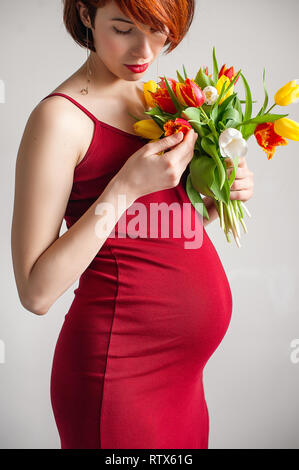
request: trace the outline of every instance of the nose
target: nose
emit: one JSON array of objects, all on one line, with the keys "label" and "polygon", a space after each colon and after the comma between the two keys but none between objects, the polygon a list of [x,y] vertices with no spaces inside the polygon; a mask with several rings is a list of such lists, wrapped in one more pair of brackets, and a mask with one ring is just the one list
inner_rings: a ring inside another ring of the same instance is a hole
[{"label": "nose", "polygon": [[142,58],[144,62],[149,62],[153,56],[152,48],[151,48],[149,39],[144,34],[143,37],[137,39],[138,43],[133,48],[132,53],[132,57],[135,57],[139,59]]}]

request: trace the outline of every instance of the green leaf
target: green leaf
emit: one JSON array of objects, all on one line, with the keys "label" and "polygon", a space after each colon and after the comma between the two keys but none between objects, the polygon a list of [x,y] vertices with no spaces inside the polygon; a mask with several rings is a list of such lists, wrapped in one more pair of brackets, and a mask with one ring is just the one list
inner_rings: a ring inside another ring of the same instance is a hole
[{"label": "green leaf", "polygon": [[193,157],[190,163],[189,162],[190,175],[193,187],[199,192],[210,197],[214,197],[214,195],[210,188],[213,183],[215,179],[215,172],[216,164],[212,158],[205,155],[198,155],[200,156]]},{"label": "green leaf", "polygon": [[262,116],[256,116],[256,117],[238,124],[236,127],[237,128],[238,128],[244,125],[251,124],[258,124],[268,122],[273,122],[276,120],[280,119],[289,115],[290,114],[273,114],[267,113],[269,114],[265,114]]},{"label": "green leaf", "polygon": [[136,122],[140,121],[141,119],[132,114],[133,113],[128,112],[129,115],[134,118]]},{"label": "green leaf", "polygon": [[216,60],[215,45],[213,48],[213,75],[214,83],[217,83],[218,79],[219,71],[217,59]]},{"label": "green leaf", "polygon": [[233,93],[233,94],[229,96],[223,101],[219,107],[220,109],[220,111],[222,114],[231,103],[237,95],[237,93]]},{"label": "green leaf", "polygon": [[252,100],[251,91],[247,81],[244,76],[245,75],[241,74],[245,90],[245,94],[246,102],[244,116],[245,121],[249,120],[251,118],[252,114]]},{"label": "green leaf", "polygon": [[251,124],[247,124],[243,126],[241,131],[244,139],[247,140],[252,136],[257,126],[257,124],[253,124],[255,123]]},{"label": "green leaf", "polygon": [[224,95],[226,84],[226,82],[224,82],[221,89],[220,93],[215,103],[214,102],[214,106],[218,106],[220,101]]},{"label": "green leaf", "polygon": [[150,115],[154,115],[158,114],[162,115],[163,113],[160,107],[159,106],[155,106],[157,107],[152,108],[149,110],[144,112],[145,114]]},{"label": "green leaf", "polygon": [[181,76],[178,70],[176,71],[178,79],[180,83],[185,83],[185,79]]},{"label": "green leaf", "polygon": [[219,174],[220,188],[221,190],[223,186],[226,179],[226,173],[220,158],[218,154],[216,145],[210,141],[207,137],[203,137],[201,140],[201,145],[205,153],[206,153],[211,156],[214,160],[217,166],[218,172]]},{"label": "green leaf", "polygon": [[166,123],[166,120],[161,122],[161,118],[158,116],[152,116],[152,118],[155,122],[161,129],[161,131],[162,129],[164,133],[165,132],[164,127],[163,128],[165,121]]},{"label": "green leaf", "polygon": [[238,111],[239,115],[239,123],[241,120],[242,122],[244,118],[243,117],[243,113],[241,103],[238,97],[239,96],[235,96],[235,100],[233,105],[236,110]]},{"label": "green leaf", "polygon": [[218,124],[218,126],[220,130],[221,133],[223,129],[224,131],[226,128],[226,127],[222,121],[219,121]]},{"label": "green leaf", "polygon": [[212,111],[210,117],[211,115],[211,119],[213,119],[215,123],[216,123],[219,117],[219,109],[218,105],[217,105],[213,107]]},{"label": "green leaf", "polygon": [[203,109],[206,113],[209,117],[210,116],[212,108],[212,106],[211,105],[207,105],[205,102],[201,107],[201,109]]},{"label": "green leaf", "polygon": [[178,112],[181,112],[183,109],[182,105],[179,102],[175,94],[169,84],[167,79],[165,75],[164,74],[164,78],[167,89],[174,105]]},{"label": "green leaf", "polygon": [[188,77],[184,64],[183,67],[185,78],[186,80]]},{"label": "green leaf", "polygon": [[215,180],[213,184],[211,185],[211,189],[214,193],[215,197],[218,201],[222,201],[228,204],[230,199],[230,189],[227,178],[222,188],[220,186],[220,180],[219,173],[215,171]]},{"label": "green leaf", "polygon": [[263,75],[263,83],[265,96],[264,103],[262,107],[257,115],[258,116],[262,115],[265,111],[267,107],[269,98],[265,82],[265,70],[264,68]]},{"label": "green leaf", "polygon": [[191,107],[187,107],[189,108],[185,108],[182,114],[182,118],[190,119],[194,119],[195,120],[200,121],[201,117],[201,113],[199,108]]},{"label": "green leaf", "polygon": [[238,156],[233,159],[233,166],[231,174],[228,181],[229,182],[229,186],[231,187],[235,179],[236,173],[238,168],[239,158]]},{"label": "green leaf", "polygon": [[[245,104],[246,102],[246,100],[240,100],[240,103]],[[255,100],[253,100],[252,103],[257,103],[257,101]]]},{"label": "green leaf", "polygon": [[236,109],[232,108],[230,108],[226,110],[224,114],[223,114],[221,119],[223,123],[226,123],[226,121],[231,119],[235,121],[236,123],[236,125],[239,121],[239,113]]},{"label": "green leaf", "polygon": [[164,111],[158,106],[156,106],[156,107],[144,112],[144,114],[150,115],[150,116],[154,115],[158,115],[162,117],[167,117],[170,119],[175,119],[176,117],[180,117],[181,112],[177,112],[176,114],[168,113]]},{"label": "green leaf", "polygon": [[197,212],[203,217],[209,220],[209,215],[206,207],[200,194],[193,188],[191,179],[190,174],[187,176],[186,185],[186,192],[188,196],[190,201]]},{"label": "green leaf", "polygon": [[205,128],[207,127],[204,122],[201,121],[201,113],[199,108],[191,107],[187,107],[189,108],[185,108],[181,116],[182,118],[187,120],[201,137],[204,137],[210,131]]},{"label": "green leaf", "polygon": [[214,86],[214,84],[213,80],[202,71],[202,69],[200,69],[194,81],[201,89],[203,89],[207,86]]},{"label": "green leaf", "polygon": [[237,80],[241,73],[241,71],[240,69],[234,78],[225,90],[225,87],[227,83],[228,82],[224,82],[220,93],[218,98],[214,105],[218,105],[218,104],[221,100],[223,96],[227,94],[229,90],[230,90]]}]

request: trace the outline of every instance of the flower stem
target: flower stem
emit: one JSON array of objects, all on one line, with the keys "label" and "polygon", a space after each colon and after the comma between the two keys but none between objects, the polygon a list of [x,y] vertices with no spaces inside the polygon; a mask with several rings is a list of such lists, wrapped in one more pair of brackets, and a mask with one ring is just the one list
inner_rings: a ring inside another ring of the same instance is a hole
[{"label": "flower stem", "polygon": [[209,121],[209,118],[202,107],[200,109],[207,121]]},{"label": "flower stem", "polygon": [[240,200],[240,204],[243,209],[244,209],[248,216],[249,217],[251,217],[251,215],[244,203],[241,201]]},{"label": "flower stem", "polygon": [[243,227],[245,233],[248,233],[248,231],[245,223],[243,219],[240,220],[240,221]]},{"label": "flower stem", "polygon": [[229,222],[227,214],[226,206],[225,204],[223,208],[224,220],[224,224],[225,228],[224,231],[228,242],[231,243],[231,240],[229,236]]},{"label": "flower stem", "polygon": [[269,108],[268,111],[265,112],[265,114],[268,114],[276,105],[276,103],[275,103],[272,105],[273,106]]},{"label": "flower stem", "polygon": [[234,219],[234,224],[238,237],[240,237],[241,236],[240,229],[238,221],[238,213],[236,212],[235,201],[230,201],[230,208],[232,213],[233,221]]},{"label": "flower stem", "polygon": [[221,228],[224,229],[224,224],[223,207],[223,202],[221,201],[219,201],[219,208],[220,224]]},{"label": "flower stem", "polygon": [[241,215],[241,219],[245,218],[244,217],[244,213],[241,202],[240,200],[237,200],[238,209],[239,209]]}]

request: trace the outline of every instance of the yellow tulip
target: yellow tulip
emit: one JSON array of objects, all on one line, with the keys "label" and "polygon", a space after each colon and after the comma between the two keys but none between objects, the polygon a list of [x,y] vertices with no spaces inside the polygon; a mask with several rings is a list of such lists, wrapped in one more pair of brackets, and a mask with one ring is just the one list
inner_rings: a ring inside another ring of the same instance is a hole
[{"label": "yellow tulip", "polygon": [[156,105],[154,101],[150,92],[156,93],[155,92],[157,91],[158,87],[157,83],[155,81],[151,80],[143,84],[144,96],[148,108],[154,108]]},{"label": "yellow tulip", "polygon": [[282,137],[287,138],[291,140],[298,141],[299,139],[299,123],[287,118],[283,118],[276,120],[274,123],[274,129],[276,133]]},{"label": "yellow tulip", "polygon": [[153,119],[146,119],[144,120],[138,121],[133,125],[135,133],[140,136],[146,139],[159,139],[164,132]]},{"label": "yellow tulip", "polygon": [[292,80],[286,84],[276,92],[274,99],[275,99],[275,103],[280,106],[287,106],[292,103],[296,102],[299,98],[299,85],[297,84],[297,80]]},{"label": "yellow tulip", "polygon": [[[219,79],[216,85],[216,90],[217,88],[218,95],[220,95],[221,90],[224,83],[225,83],[225,90],[227,89],[231,82],[231,81],[227,76],[223,75],[219,78]],[[234,84],[230,89],[221,99],[219,103],[220,104],[227,98],[233,94],[234,90]]]}]

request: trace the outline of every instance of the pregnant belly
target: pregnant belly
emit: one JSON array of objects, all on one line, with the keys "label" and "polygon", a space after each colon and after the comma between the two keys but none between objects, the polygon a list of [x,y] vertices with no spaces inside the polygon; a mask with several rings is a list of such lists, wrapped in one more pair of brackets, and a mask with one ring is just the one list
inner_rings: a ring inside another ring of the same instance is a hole
[{"label": "pregnant belly", "polygon": [[187,250],[182,247],[181,240],[169,239],[139,239],[109,240],[99,256],[94,259],[81,278],[70,313],[79,330],[103,333],[104,324],[110,330],[112,338],[110,346],[110,352],[114,343],[116,353],[119,358],[137,357],[153,357],[166,352],[172,360],[181,361],[182,366],[187,361],[200,371],[208,359],[220,343],[229,325],[232,309],[232,297],[228,280],[218,255],[204,229],[202,246],[195,250]]}]

